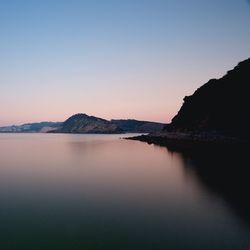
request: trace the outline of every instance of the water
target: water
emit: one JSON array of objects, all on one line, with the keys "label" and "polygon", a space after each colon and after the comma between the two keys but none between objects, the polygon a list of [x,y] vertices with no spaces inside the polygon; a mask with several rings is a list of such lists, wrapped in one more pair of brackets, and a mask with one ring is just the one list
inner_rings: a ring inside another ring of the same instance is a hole
[{"label": "water", "polygon": [[58,250],[76,250],[80,249],[95,250],[128,250],[203,249],[222,249],[250,249],[250,221],[248,199],[248,181],[244,172],[245,167],[239,168],[245,162],[244,154],[239,155],[229,154],[220,158],[221,152],[201,154],[175,152],[165,148],[140,142],[118,139],[123,135],[75,135],[31,134],[0,134],[0,249],[7,250]]}]

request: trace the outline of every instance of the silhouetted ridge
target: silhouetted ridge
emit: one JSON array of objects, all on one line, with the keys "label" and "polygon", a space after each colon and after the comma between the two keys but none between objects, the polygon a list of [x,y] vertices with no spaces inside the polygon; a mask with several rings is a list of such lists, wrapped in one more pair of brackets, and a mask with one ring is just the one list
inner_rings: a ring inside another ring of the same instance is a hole
[{"label": "silhouetted ridge", "polygon": [[248,91],[250,83],[250,58],[237,65],[233,70],[229,71],[225,76],[220,79],[213,79],[195,91],[193,95],[184,97],[184,103],[176,116],[172,120],[171,124],[165,128],[165,131],[179,131],[186,132],[193,131],[197,132],[202,131],[212,132],[211,131],[225,134],[238,135],[246,132],[249,136],[250,115],[249,104],[249,93]]},{"label": "silhouetted ridge", "polygon": [[232,70],[228,71],[226,75],[219,79],[212,79],[195,91],[193,95],[184,97],[184,102],[177,115],[173,118],[171,123],[165,126],[161,132],[130,138],[129,139],[138,140],[156,144],[178,148],[184,148],[196,146],[214,146],[216,144],[219,146],[245,145],[250,143],[250,117],[249,92],[248,92],[250,81],[250,58],[240,63]]}]

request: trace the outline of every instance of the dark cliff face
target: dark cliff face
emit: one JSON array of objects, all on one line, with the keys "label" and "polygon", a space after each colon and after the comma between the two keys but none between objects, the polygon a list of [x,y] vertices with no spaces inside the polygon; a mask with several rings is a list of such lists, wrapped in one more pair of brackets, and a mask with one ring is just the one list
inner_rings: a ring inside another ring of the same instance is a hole
[{"label": "dark cliff face", "polygon": [[98,118],[93,116],[89,116],[85,114],[77,114],[72,116],[65,121],[60,129],[54,132],[61,133],[119,133],[123,131],[115,124],[111,123],[111,122],[104,119]]},{"label": "dark cliff face", "polygon": [[202,131],[208,132],[212,131],[224,134],[230,134],[234,135],[245,134],[249,135],[250,115],[249,94],[248,90],[250,83],[250,59],[249,59],[240,63],[232,70],[228,72],[225,76],[220,79],[213,79],[195,91],[193,95],[184,98],[184,103],[177,115],[172,120],[171,124],[164,129],[166,131],[181,131],[186,132],[193,131],[197,132]]}]

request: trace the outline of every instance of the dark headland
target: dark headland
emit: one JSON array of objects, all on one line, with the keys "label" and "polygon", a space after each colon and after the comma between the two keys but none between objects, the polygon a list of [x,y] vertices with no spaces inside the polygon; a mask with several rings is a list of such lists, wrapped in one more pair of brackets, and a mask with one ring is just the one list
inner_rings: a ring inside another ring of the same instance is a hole
[{"label": "dark headland", "polygon": [[250,78],[250,58],[240,63],[232,70],[228,71],[226,75],[219,79],[212,79],[195,91],[193,95],[184,97],[184,102],[178,113],[172,120],[170,124],[165,126],[162,131],[136,137],[126,139],[138,140],[165,146],[179,147],[200,146],[200,145],[213,146],[249,145],[250,139],[250,134],[249,130],[250,126],[249,92]]}]

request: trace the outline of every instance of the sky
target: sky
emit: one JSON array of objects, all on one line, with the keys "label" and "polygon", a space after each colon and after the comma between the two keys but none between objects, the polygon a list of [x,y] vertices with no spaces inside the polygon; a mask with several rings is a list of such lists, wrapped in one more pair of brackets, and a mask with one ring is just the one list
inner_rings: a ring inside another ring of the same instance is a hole
[{"label": "sky", "polygon": [[241,61],[250,57],[250,1],[240,0],[125,0],[0,0],[0,125],[21,124],[26,122],[47,121],[62,121],[76,113],[84,113],[108,119],[129,118],[166,122],[170,122],[183,103],[183,97],[191,94],[200,86],[212,78],[219,78]]}]

